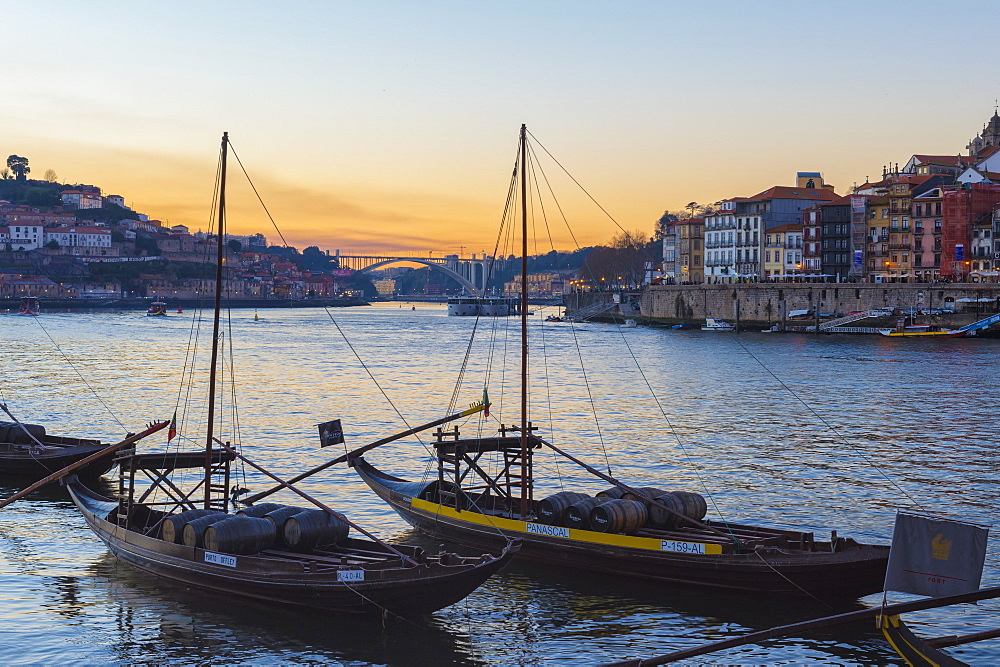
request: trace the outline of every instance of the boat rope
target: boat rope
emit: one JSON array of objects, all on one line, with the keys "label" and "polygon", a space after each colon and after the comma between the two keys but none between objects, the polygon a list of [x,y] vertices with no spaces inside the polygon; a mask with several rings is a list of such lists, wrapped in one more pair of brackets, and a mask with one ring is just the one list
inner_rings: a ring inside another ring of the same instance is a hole
[{"label": "boat rope", "polygon": [[[617,318],[613,318],[634,365],[642,378],[644,383],[673,437],[680,447],[684,456],[716,512],[734,540],[739,543],[717,503],[708,485],[680,437],[653,389],[622,329],[622,324]],[[635,236],[624,229],[553,155],[531,134],[533,140],[612,222],[625,234],[625,241],[637,251],[646,256],[643,246]],[[589,399],[609,476],[612,474],[608,455],[604,442],[597,414],[597,410],[586,373],[582,352],[577,335],[575,323],[571,320],[570,325]],[[580,245],[565,213],[544,170],[540,170],[542,178],[557,209],[578,250]],[[585,258],[584,265],[592,281],[597,282],[593,268]],[[533,156],[534,150],[529,142]]]},{"label": "boat rope", "polygon": [[48,339],[67,365],[69,365],[91,393],[94,395],[114,421],[127,433],[130,430],[125,425],[112,410],[111,408],[97,392],[72,361],[46,329],[40,320],[43,318],[34,317],[35,322]]},{"label": "boat rope", "polygon": [[[412,428],[403,415],[375,377],[356,350],[326,305],[323,309],[358,362],[372,381],[376,387],[402,422],[408,429]],[[413,435],[429,455],[433,453],[423,441],[418,434]]]},{"label": "boat rope", "polygon": [[843,435],[810,405],[802,398],[753,353],[737,336],[736,341],[740,348],[758,364],[786,391],[790,394],[817,419],[840,439],[842,443],[846,445],[916,507],[928,514],[922,504],[912,496],[876,464],[862,451]]},{"label": "boat rope", "polygon": [[823,605],[829,608],[835,608],[830,603],[818,597],[809,591],[793,581],[771,565],[763,556],[760,552],[755,549],[753,553],[776,574],[801,592]]},{"label": "boat rope", "polygon": [[354,593],[367,602],[382,611],[383,623],[386,616],[392,616],[412,625],[417,628],[423,630],[427,628],[391,610],[366,596],[360,591],[354,588],[347,581],[340,581],[344,586],[353,593]]}]

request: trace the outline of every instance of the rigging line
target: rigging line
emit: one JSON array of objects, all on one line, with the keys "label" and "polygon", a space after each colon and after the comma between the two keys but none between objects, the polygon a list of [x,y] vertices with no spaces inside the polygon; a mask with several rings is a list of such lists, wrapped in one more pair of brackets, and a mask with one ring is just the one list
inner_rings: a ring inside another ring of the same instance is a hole
[{"label": "rigging line", "polygon": [[[532,168],[531,172],[533,181],[535,186],[534,191],[538,199],[539,205],[542,212],[542,216],[549,241],[550,248],[555,251],[554,242],[545,207],[541,194],[536,169],[542,173],[544,179],[545,173],[535,154],[533,147],[529,143],[528,147],[530,155],[532,159],[530,164]],[[536,240],[536,254],[537,252],[537,238]],[[548,179],[544,180],[548,185]],[[550,193],[552,193],[550,186]]]},{"label": "rigging line", "polygon": [[706,481],[702,476],[699,469],[687,447],[682,440],[660,401],[629,342],[621,325],[618,320],[614,319],[616,326],[626,348],[651,397],[656,405],[671,434],[681,449],[684,457],[698,479],[701,486],[716,512],[734,540],[738,543],[739,541],[724,514],[718,505]]},{"label": "rigging line", "polygon": [[609,478],[613,475],[611,469],[610,462],[606,447],[604,442],[603,435],[598,416],[595,403],[588,379],[578,338],[576,334],[575,323],[570,322],[574,342],[580,362],[581,373],[594,417],[595,425],[597,429],[598,437],[605,460]]},{"label": "rigging line", "polygon": [[627,238],[631,241],[631,233],[624,229],[617,221],[577,180],[548,150],[529,130],[528,133],[531,137],[538,145],[553,161],[580,189],[619,229],[625,233]]},{"label": "rigging line", "polygon": [[[408,429],[412,428],[399,410],[385,391],[371,372],[333,316],[328,307],[324,306],[324,310],[359,363],[366,372],[372,381],[403,423]],[[429,455],[433,453],[432,452],[418,434],[413,435]]]},{"label": "rigging line", "polygon": [[[185,396],[185,413],[190,397],[190,384],[185,395],[185,378],[189,374],[193,377],[196,364],[196,353],[200,336],[200,327],[203,309],[199,300],[199,304],[194,310],[191,317],[191,325],[189,330],[188,343],[182,368],[182,375],[174,405],[176,411],[181,401],[182,395]],[[221,148],[220,148],[214,184],[213,196],[210,204],[208,225],[209,233],[215,228],[216,216],[216,206],[219,195],[222,168],[221,161]],[[208,249],[203,247],[201,251],[206,258],[208,255]]]},{"label": "rigging line", "polygon": [[88,383],[86,379],[60,347],[41,323],[41,318],[32,318],[46,336],[63,359],[73,370],[77,374],[88,389],[97,399],[105,409],[114,421],[118,423],[127,434],[129,430],[117,416],[100,396],[92,386]]},{"label": "rigging line", "polygon": [[288,247],[289,245],[268,209],[257,189],[237,154],[230,140],[229,145],[230,151],[235,158],[248,182],[266,214],[285,246]]},{"label": "rigging line", "polygon": [[[576,250],[581,251],[582,247],[557,197],[545,171],[542,169],[542,177],[544,181],[555,206],[575,246]],[[583,265],[587,274],[596,285],[598,281],[595,274],[588,259],[584,256]],[[530,142],[528,147],[531,148]]]},{"label": "rigging line", "polygon": [[[227,325],[229,332],[227,351],[229,358],[230,399],[232,408],[231,415],[233,422],[234,446],[237,450],[241,450],[242,440],[241,421],[239,417],[239,410],[237,398],[237,384],[235,374],[236,364],[234,354],[232,319],[232,309],[228,305],[226,309]],[[243,481],[243,486],[246,487],[246,466],[243,460],[239,458],[239,474]],[[226,285],[227,296],[231,303],[232,296],[229,285]],[[227,496],[229,492],[227,488],[226,492]]]},{"label": "rigging line", "polygon": [[[481,315],[481,309],[477,306],[476,317],[463,360],[448,406],[449,415],[457,403],[463,381],[471,355],[472,350]],[[503,228],[503,221],[506,217],[516,187],[516,166],[508,188],[508,193],[495,246],[493,254],[484,277],[484,295],[492,277]]]},{"label": "rigging line", "polygon": [[[551,438],[555,441],[555,435],[554,420],[552,408],[550,376],[547,361],[547,349],[545,335],[546,328],[543,324],[540,328],[540,334],[542,353],[543,369],[545,376],[546,403],[548,408],[549,426],[549,433]],[[560,491],[565,490],[559,464],[560,457],[550,450],[549,451],[555,462],[556,476],[559,481]]]},{"label": "rigging line", "polygon": [[849,447],[888,482],[892,486],[923,512],[927,512],[923,505],[908,493],[857,447],[853,444],[828,422],[793,390],[776,375],[737,338],[736,343],[757,363],[789,393],[826,427],[839,437],[841,441]]}]

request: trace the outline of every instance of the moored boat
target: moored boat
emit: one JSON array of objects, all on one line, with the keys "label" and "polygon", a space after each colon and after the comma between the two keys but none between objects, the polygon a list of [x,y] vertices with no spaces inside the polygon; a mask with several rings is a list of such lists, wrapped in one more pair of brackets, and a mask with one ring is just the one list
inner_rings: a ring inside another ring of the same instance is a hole
[{"label": "moored boat", "polygon": [[[40,479],[52,472],[70,465],[104,449],[107,445],[95,439],[50,435],[42,424],[0,421],[0,475],[34,479]],[[113,468],[113,454],[109,453],[86,465],[76,474],[89,478],[96,478]]]},{"label": "moored boat", "polygon": [[[170,422],[166,449],[137,453],[132,440],[120,442],[118,498],[99,495],[75,478],[66,482],[70,495],[92,531],[116,557],[136,567],[204,593],[230,595],[325,612],[409,617],[434,611],[463,599],[510,560],[519,545],[508,543],[496,554],[461,556],[444,550],[432,555],[421,547],[387,544],[339,512],[278,478],[243,455],[236,443],[231,445],[216,436],[215,410],[217,401],[226,211],[226,163],[229,146],[228,134],[222,135],[218,188],[216,284],[204,449],[185,451],[169,444],[178,434],[177,415]],[[299,496],[305,505],[256,505],[231,513],[238,492],[231,464],[236,460],[279,483],[280,487]],[[144,437],[167,426],[168,421],[152,425],[138,437]]]},{"label": "moored boat", "polygon": [[[439,433],[434,448],[437,475],[414,482],[381,470],[366,459],[370,446],[344,455],[365,483],[407,522],[429,535],[476,548],[496,547],[515,539],[523,542],[519,557],[614,576],[634,577],[661,582],[744,592],[804,596],[824,600],[853,599],[881,590],[889,552],[888,546],[869,545],[832,533],[829,540],[817,540],[812,532],[738,524],[725,517],[706,520],[707,504],[699,494],[630,485],[590,466],[536,434],[537,429],[528,419],[528,334],[525,299],[521,295],[520,424],[500,426],[498,434],[463,438],[457,429]],[[602,482],[606,488],[596,495],[575,489],[537,500],[534,495],[537,481],[533,463],[537,451],[544,448],[572,462]],[[518,165],[514,176],[521,179],[521,202],[527,202],[527,135],[522,125]],[[522,259],[527,257],[527,206],[521,205]],[[527,261],[522,261],[522,285],[527,281]]]},{"label": "moored boat", "polygon": [[701,330],[705,331],[726,332],[731,332],[735,330],[735,326],[722,320],[711,318],[707,318],[705,324],[701,326]]},{"label": "moored boat", "polygon": [[447,304],[449,316],[472,316],[495,317],[505,317],[517,314],[517,303],[515,298],[490,296],[485,297],[467,296],[448,297]]}]

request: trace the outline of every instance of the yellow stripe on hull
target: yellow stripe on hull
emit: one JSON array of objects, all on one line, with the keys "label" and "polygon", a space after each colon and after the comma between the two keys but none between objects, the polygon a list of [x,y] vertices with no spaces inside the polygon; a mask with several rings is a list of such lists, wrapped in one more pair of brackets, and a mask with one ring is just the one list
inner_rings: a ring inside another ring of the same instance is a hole
[{"label": "yellow stripe on hull", "polygon": [[664,551],[697,555],[718,555],[723,553],[722,545],[716,544],[671,540],[602,533],[592,531],[540,524],[492,516],[470,511],[461,512],[453,508],[419,499],[414,497],[410,502],[411,507],[433,514],[478,525],[493,527],[508,531],[530,535],[539,534],[566,539],[570,541],[649,550],[660,552]]}]

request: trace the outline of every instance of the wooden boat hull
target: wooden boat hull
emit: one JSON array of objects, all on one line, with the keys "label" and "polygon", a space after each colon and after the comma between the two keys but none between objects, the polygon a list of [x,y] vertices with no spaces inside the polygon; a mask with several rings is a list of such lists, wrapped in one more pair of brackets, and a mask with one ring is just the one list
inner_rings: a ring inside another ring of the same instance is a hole
[{"label": "wooden boat hull", "polygon": [[548,526],[465,511],[432,503],[406,494],[407,482],[380,472],[361,457],[352,460],[361,478],[406,521],[425,533],[471,547],[493,548],[511,538],[524,542],[519,557],[560,566],[658,581],[664,583],[700,586],[734,591],[817,597],[826,600],[849,600],[881,591],[890,548],[870,545],[834,552],[792,552],[772,548],[737,554],[712,553],[714,546],[692,542],[665,542],[655,539]]},{"label": "wooden boat hull", "polygon": [[[37,453],[32,453],[30,447],[19,443],[0,443],[0,476],[9,476],[29,479],[40,479],[55,471],[60,470],[106,447],[102,443],[64,446],[45,446]],[[83,478],[94,479],[110,471],[114,464],[114,452],[94,461],[80,469],[77,474]]]},{"label": "wooden boat hull", "polygon": [[230,556],[168,542],[119,527],[105,518],[117,508],[117,502],[97,495],[78,482],[68,482],[67,489],[89,526],[115,556],[145,571],[208,593],[217,593],[342,614],[379,614],[387,612],[405,617],[433,612],[463,599],[507,564],[517,550],[517,545],[512,545],[497,556],[484,555],[477,564],[450,565],[422,563],[416,566],[365,570],[363,580],[342,581],[339,574],[343,569],[319,567],[307,557],[253,556]]},{"label": "wooden boat hull", "polygon": [[960,667],[967,665],[961,662],[936,649],[920,637],[916,636],[902,620],[899,615],[892,615],[877,618],[877,625],[895,652],[909,665],[917,667]]}]

